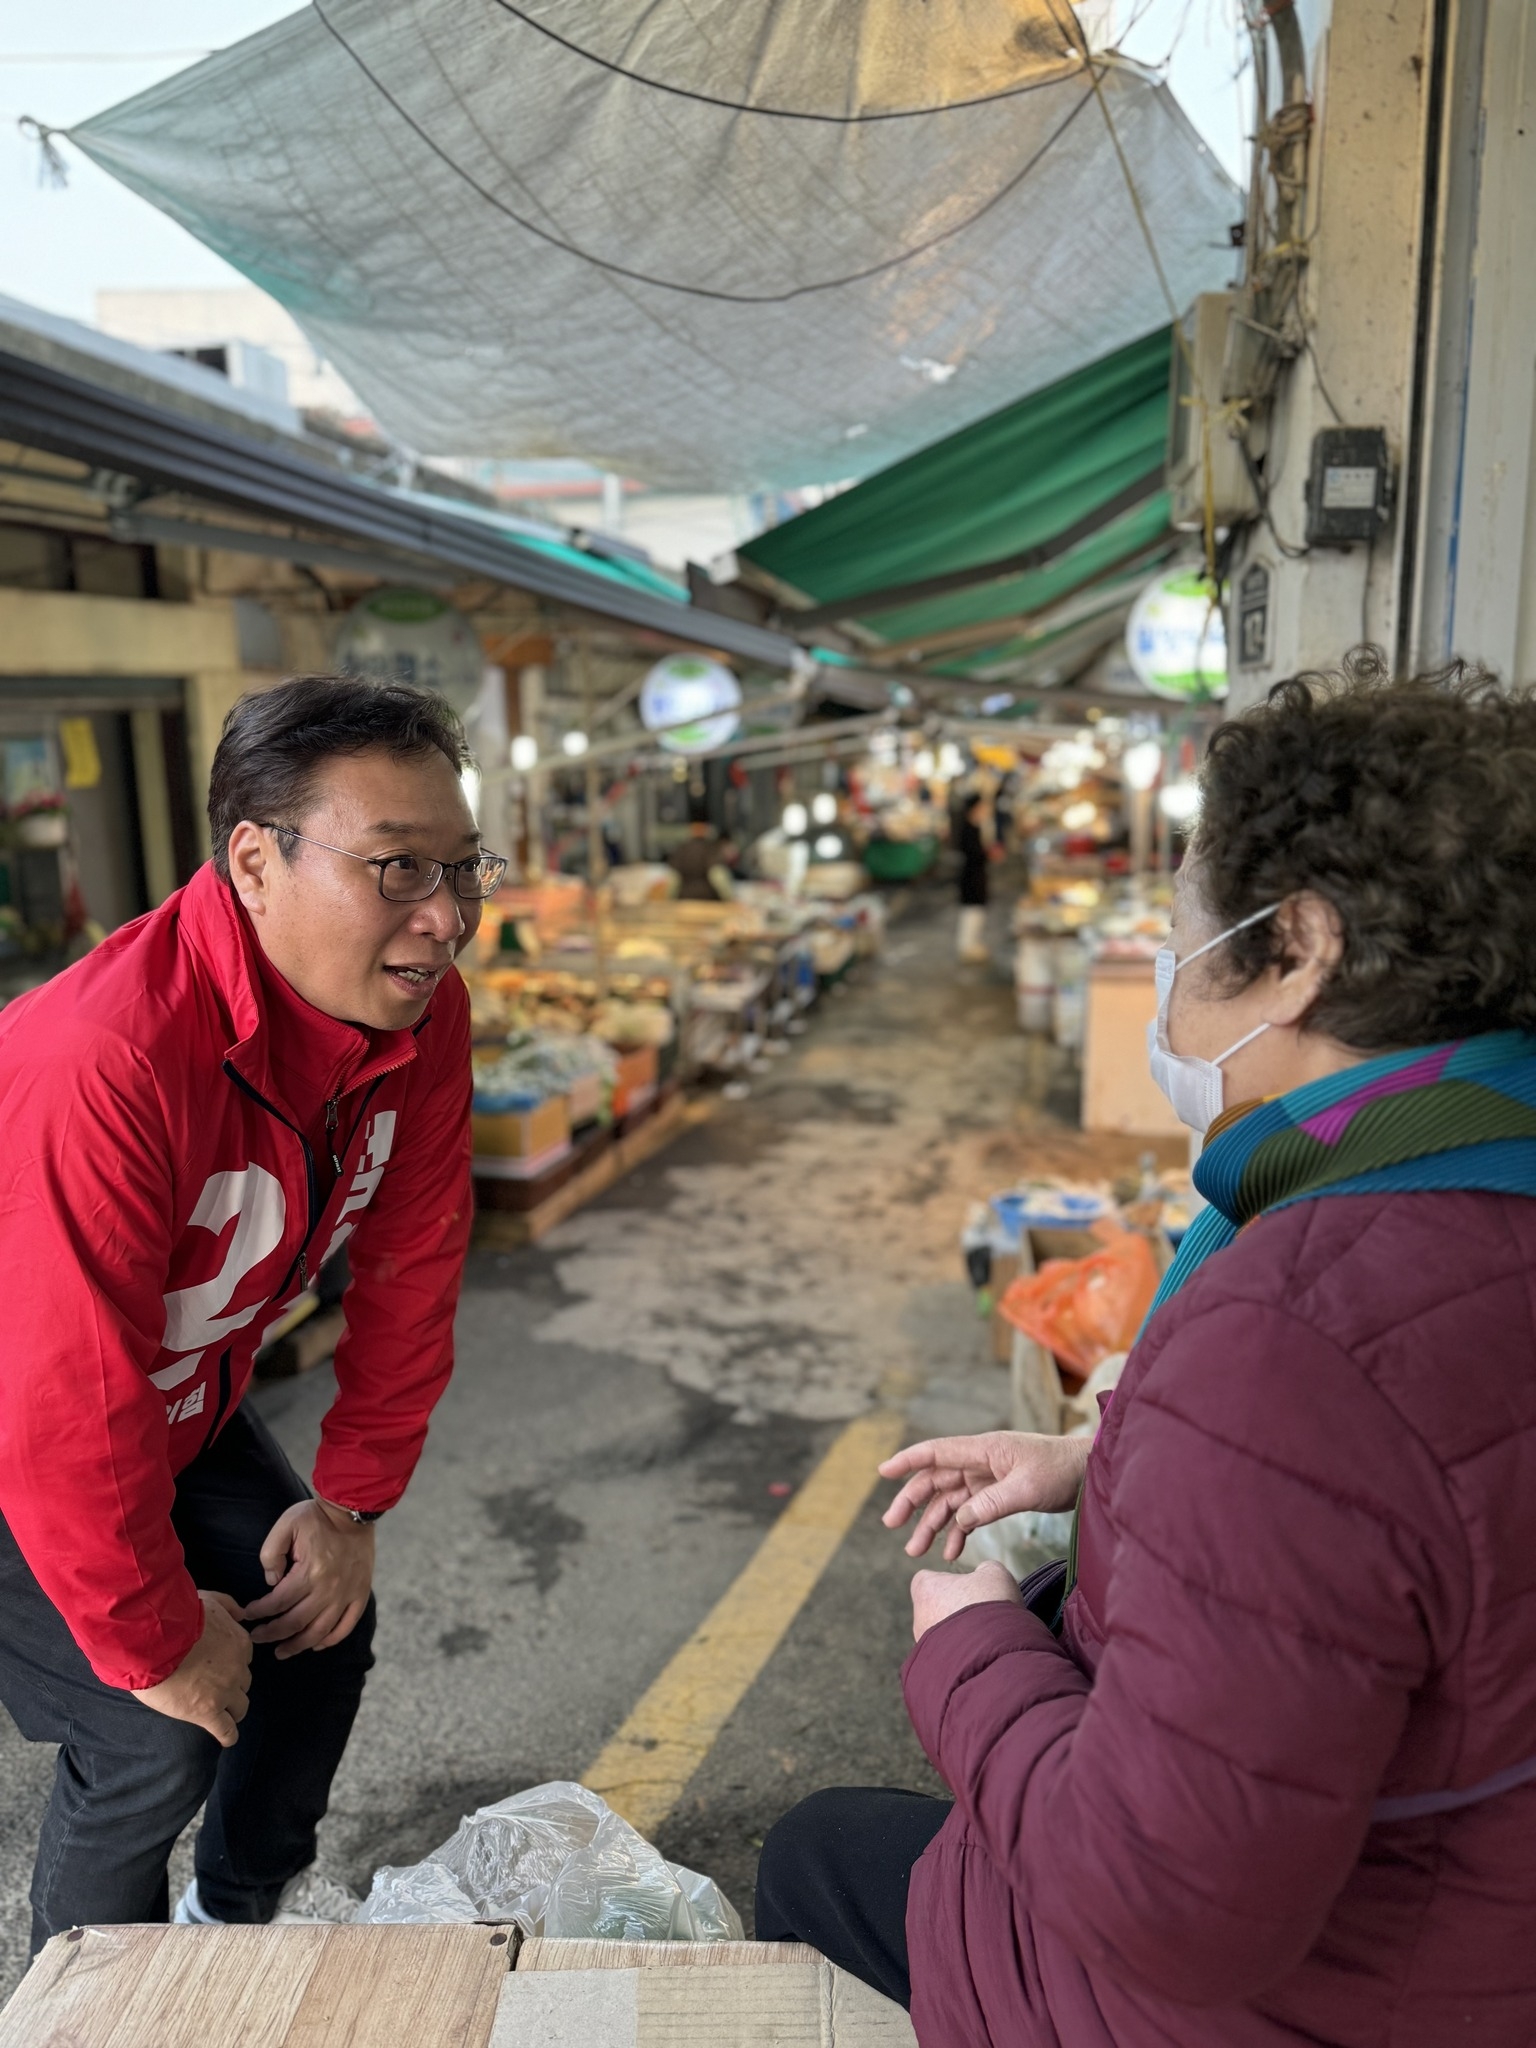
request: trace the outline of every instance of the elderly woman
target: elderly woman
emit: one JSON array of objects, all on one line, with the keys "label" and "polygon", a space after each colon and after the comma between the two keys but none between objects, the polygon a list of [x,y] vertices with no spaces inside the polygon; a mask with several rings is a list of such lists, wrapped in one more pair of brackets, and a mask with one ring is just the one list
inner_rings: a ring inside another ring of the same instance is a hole
[{"label": "elderly woman", "polygon": [[1530,2048],[1536,2022],[1536,1035],[1536,701],[1462,672],[1393,684],[1366,650],[1340,676],[1296,678],[1215,735],[1203,774],[1203,812],[1161,971],[1152,1061],[1184,1118],[1207,1135],[1195,1180],[1209,1204],[1187,1236],[1092,1446],[1015,1434],[917,1444],[883,1468],[904,1482],[886,1522],[916,1521],[912,1554],[1013,1510],[1080,1505],[1072,1589],[1013,1582],[1000,1566],[913,1579],[916,1646],[903,1672],[913,1722],[954,1803],[880,1791],[827,1791],[794,1810],[767,1839],[759,1882],[758,1936],[803,1938],[910,2006],[921,2048],[1446,2048]]}]

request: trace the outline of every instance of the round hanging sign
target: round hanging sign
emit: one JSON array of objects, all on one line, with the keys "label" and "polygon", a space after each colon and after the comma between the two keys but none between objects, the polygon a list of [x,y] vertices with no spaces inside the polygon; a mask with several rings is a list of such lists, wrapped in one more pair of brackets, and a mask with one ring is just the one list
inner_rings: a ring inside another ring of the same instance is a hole
[{"label": "round hanging sign", "polygon": [[444,696],[462,716],[471,709],[480,691],[485,659],[472,624],[441,597],[412,589],[384,588],[360,599],[342,623],[335,654],[337,668],[381,679],[410,682]]},{"label": "round hanging sign", "polygon": [[1228,685],[1226,644],[1223,615],[1211,586],[1201,575],[1186,570],[1158,576],[1141,592],[1131,612],[1126,631],[1126,655],[1144,687],[1158,696],[1181,701],[1208,701],[1226,696]]},{"label": "round hanging sign", "polygon": [[640,718],[647,730],[656,733],[661,747],[684,756],[708,752],[729,742],[738,728],[742,693],[736,676],[721,664],[701,655],[674,654],[657,663],[644,678],[639,703]]}]

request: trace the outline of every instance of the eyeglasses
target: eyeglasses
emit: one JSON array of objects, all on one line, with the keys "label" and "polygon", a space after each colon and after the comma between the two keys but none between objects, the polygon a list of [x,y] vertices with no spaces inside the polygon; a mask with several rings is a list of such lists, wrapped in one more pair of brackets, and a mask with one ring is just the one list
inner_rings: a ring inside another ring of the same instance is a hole
[{"label": "eyeglasses", "polygon": [[443,862],[405,853],[381,857],[362,856],[310,837],[276,821],[257,821],[267,829],[359,861],[378,869],[379,894],[387,900],[398,902],[421,901],[431,896],[445,875],[450,876],[453,891],[461,900],[476,901],[491,896],[503,881],[508,864],[505,858],[484,853],[461,862]]}]

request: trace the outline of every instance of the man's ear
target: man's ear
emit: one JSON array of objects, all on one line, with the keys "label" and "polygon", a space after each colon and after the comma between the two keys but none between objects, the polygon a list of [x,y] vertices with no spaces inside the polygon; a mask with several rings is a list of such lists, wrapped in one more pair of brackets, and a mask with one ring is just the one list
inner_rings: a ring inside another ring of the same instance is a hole
[{"label": "man's ear", "polygon": [[250,821],[242,821],[233,829],[228,844],[228,861],[231,883],[244,906],[252,916],[263,916],[268,905],[271,862],[277,857],[270,833]]}]

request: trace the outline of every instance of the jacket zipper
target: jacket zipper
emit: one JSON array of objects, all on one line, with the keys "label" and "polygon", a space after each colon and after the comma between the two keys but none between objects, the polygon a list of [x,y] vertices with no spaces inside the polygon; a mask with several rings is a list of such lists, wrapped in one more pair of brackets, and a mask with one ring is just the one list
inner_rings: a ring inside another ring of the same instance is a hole
[{"label": "jacket zipper", "polygon": [[[302,1130],[271,1103],[227,1059],[222,1063],[225,1074],[251,1099],[298,1138],[304,1159],[308,1210],[307,1228],[296,1259],[288,1270],[276,1293],[284,1294],[296,1273],[302,1288],[309,1286],[307,1253],[325,1206],[319,1199],[318,1180],[313,1152]],[[338,1127],[340,1095],[330,1098],[325,1105],[325,1127],[331,1142],[330,1154],[338,1180],[343,1172],[343,1157],[351,1146],[371,1100],[383,1080],[409,1063],[409,1056],[378,1072],[370,1083],[338,1155],[333,1138]],[[415,1040],[429,1019],[424,1017],[411,1031]]]},{"label": "jacket zipper", "polygon": [[226,1348],[219,1361],[219,1392],[216,1408],[199,1454],[207,1449],[216,1436],[223,1422],[229,1403],[231,1388],[231,1368],[232,1348]]},{"label": "jacket zipper", "polygon": [[317,1177],[313,1152],[303,1132],[285,1116],[244,1078],[227,1058],[222,1064],[226,1075],[251,1099],[299,1139],[305,1165],[308,1215],[306,1231],[298,1254],[277,1290],[277,1295],[284,1295],[296,1271],[303,1286],[307,1286],[307,1249],[320,1220],[323,1205],[319,1202]]}]

